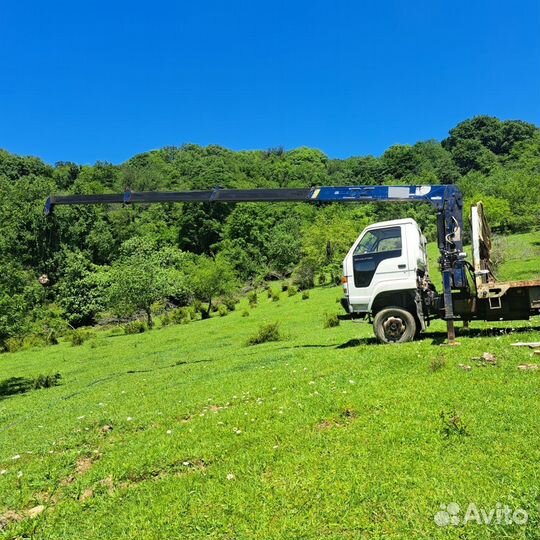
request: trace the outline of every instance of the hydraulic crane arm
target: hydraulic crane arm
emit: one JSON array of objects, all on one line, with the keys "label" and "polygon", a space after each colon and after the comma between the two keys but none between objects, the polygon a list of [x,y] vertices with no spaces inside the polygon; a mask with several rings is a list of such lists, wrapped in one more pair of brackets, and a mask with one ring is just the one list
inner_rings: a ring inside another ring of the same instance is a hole
[{"label": "hydraulic crane arm", "polygon": [[344,203],[367,202],[418,202],[429,203],[436,209],[438,222],[438,244],[441,255],[440,261],[443,278],[445,315],[448,325],[449,340],[454,339],[453,318],[452,289],[467,289],[462,238],[463,228],[463,209],[462,194],[455,185],[416,186],[378,186],[353,186],[337,187],[327,186],[307,188],[251,189],[230,189],[216,188],[212,190],[176,192],[135,192],[127,189],[123,194],[73,195],[52,195],[46,200],[45,215],[51,215],[57,205],[82,205],[87,204],[185,202],[226,202],[230,203],[243,202],[337,202]]}]

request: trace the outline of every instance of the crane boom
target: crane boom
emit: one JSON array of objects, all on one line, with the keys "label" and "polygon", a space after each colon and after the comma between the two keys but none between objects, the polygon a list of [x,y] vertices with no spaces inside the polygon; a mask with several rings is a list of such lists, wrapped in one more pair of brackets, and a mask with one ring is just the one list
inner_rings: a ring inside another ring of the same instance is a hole
[{"label": "crane boom", "polygon": [[137,192],[129,190],[119,194],[92,194],[51,195],[47,200],[45,206],[45,215],[51,215],[57,205],[114,204],[184,202],[219,202],[226,203],[249,202],[300,202],[319,203],[398,202],[419,202],[431,204],[437,211],[438,245],[441,254],[440,263],[443,279],[445,316],[448,326],[449,342],[454,340],[452,289],[468,289],[468,283],[466,278],[462,236],[463,228],[463,204],[461,191],[455,185],[402,185],[396,186],[376,185],[374,186],[346,186],[340,187],[326,186],[306,188],[226,189],[218,187],[212,190],[169,192]]}]

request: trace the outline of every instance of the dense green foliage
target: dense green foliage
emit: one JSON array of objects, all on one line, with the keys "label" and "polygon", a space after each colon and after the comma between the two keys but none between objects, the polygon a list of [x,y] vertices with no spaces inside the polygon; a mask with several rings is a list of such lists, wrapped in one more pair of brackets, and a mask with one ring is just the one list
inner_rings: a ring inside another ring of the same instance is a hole
[{"label": "dense green foliage", "polygon": [[[73,326],[89,325],[108,315],[132,316],[142,311],[151,320],[154,303],[170,308],[202,303],[201,312],[206,314],[225,297],[230,297],[240,284],[291,275],[298,288],[307,288],[316,282],[334,281],[339,278],[341,259],[354,238],[367,223],[407,215],[416,218],[430,239],[436,233],[432,209],[422,205],[382,205],[326,206],[298,204],[176,204],[126,207],[59,207],[51,220],[43,217],[43,203],[48,193],[93,193],[122,192],[127,185],[134,190],[189,190],[219,186],[231,188],[412,183],[417,184],[458,183],[469,202],[483,198],[494,229],[502,232],[529,231],[537,226],[540,213],[540,130],[529,123],[477,116],[456,126],[442,143],[432,141],[393,146],[378,158],[372,156],[333,160],[317,150],[306,148],[235,152],[216,146],[201,147],[193,145],[166,148],[138,155],[119,166],[97,162],[93,167],[59,162],[52,167],[33,157],[21,157],[0,150],[0,328],[0,342],[32,332],[46,332],[64,323]],[[207,288],[208,278],[224,275]],[[38,277],[45,276],[46,286],[39,285]]]}]

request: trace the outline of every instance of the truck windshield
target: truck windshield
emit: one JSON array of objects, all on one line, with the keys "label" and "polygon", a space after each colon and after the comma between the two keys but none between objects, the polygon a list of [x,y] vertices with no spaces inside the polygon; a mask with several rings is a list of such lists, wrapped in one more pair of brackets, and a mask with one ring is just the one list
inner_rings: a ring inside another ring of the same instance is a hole
[{"label": "truck windshield", "polygon": [[401,232],[401,227],[390,227],[388,228],[371,230],[364,235],[355,249],[354,255],[401,250],[402,245]]}]

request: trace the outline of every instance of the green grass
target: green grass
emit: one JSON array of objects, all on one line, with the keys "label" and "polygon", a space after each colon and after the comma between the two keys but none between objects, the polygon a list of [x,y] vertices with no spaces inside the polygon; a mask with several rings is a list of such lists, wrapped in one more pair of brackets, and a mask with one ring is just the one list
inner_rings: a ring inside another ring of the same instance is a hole
[{"label": "green grass", "polygon": [[[62,373],[61,386],[0,396],[0,472],[0,517],[13,510],[25,518],[6,527],[3,536],[47,539],[126,538],[312,539],[327,538],[538,538],[540,529],[540,446],[539,442],[540,372],[517,370],[517,364],[537,362],[530,349],[510,347],[515,341],[540,341],[540,321],[495,323],[492,331],[481,322],[459,337],[460,346],[444,347],[444,324],[436,322],[421,341],[395,346],[375,345],[369,324],[348,322],[324,330],[325,313],[339,312],[339,288],[322,288],[311,291],[309,300],[283,295],[277,303],[260,294],[258,307],[248,308],[246,299],[228,316],[157,329],[140,335],[113,335],[103,332],[77,348],[67,344],[0,355],[0,384],[13,377],[32,378],[41,373]],[[528,525],[437,527],[433,518],[441,505],[452,502],[491,509],[499,502],[529,512]],[[279,321],[282,341],[245,346],[262,325]],[[475,359],[487,351],[497,355],[498,365],[481,367]],[[24,517],[25,511],[42,504],[46,509],[34,519]],[[472,366],[470,372],[459,367],[460,363]]]}]

